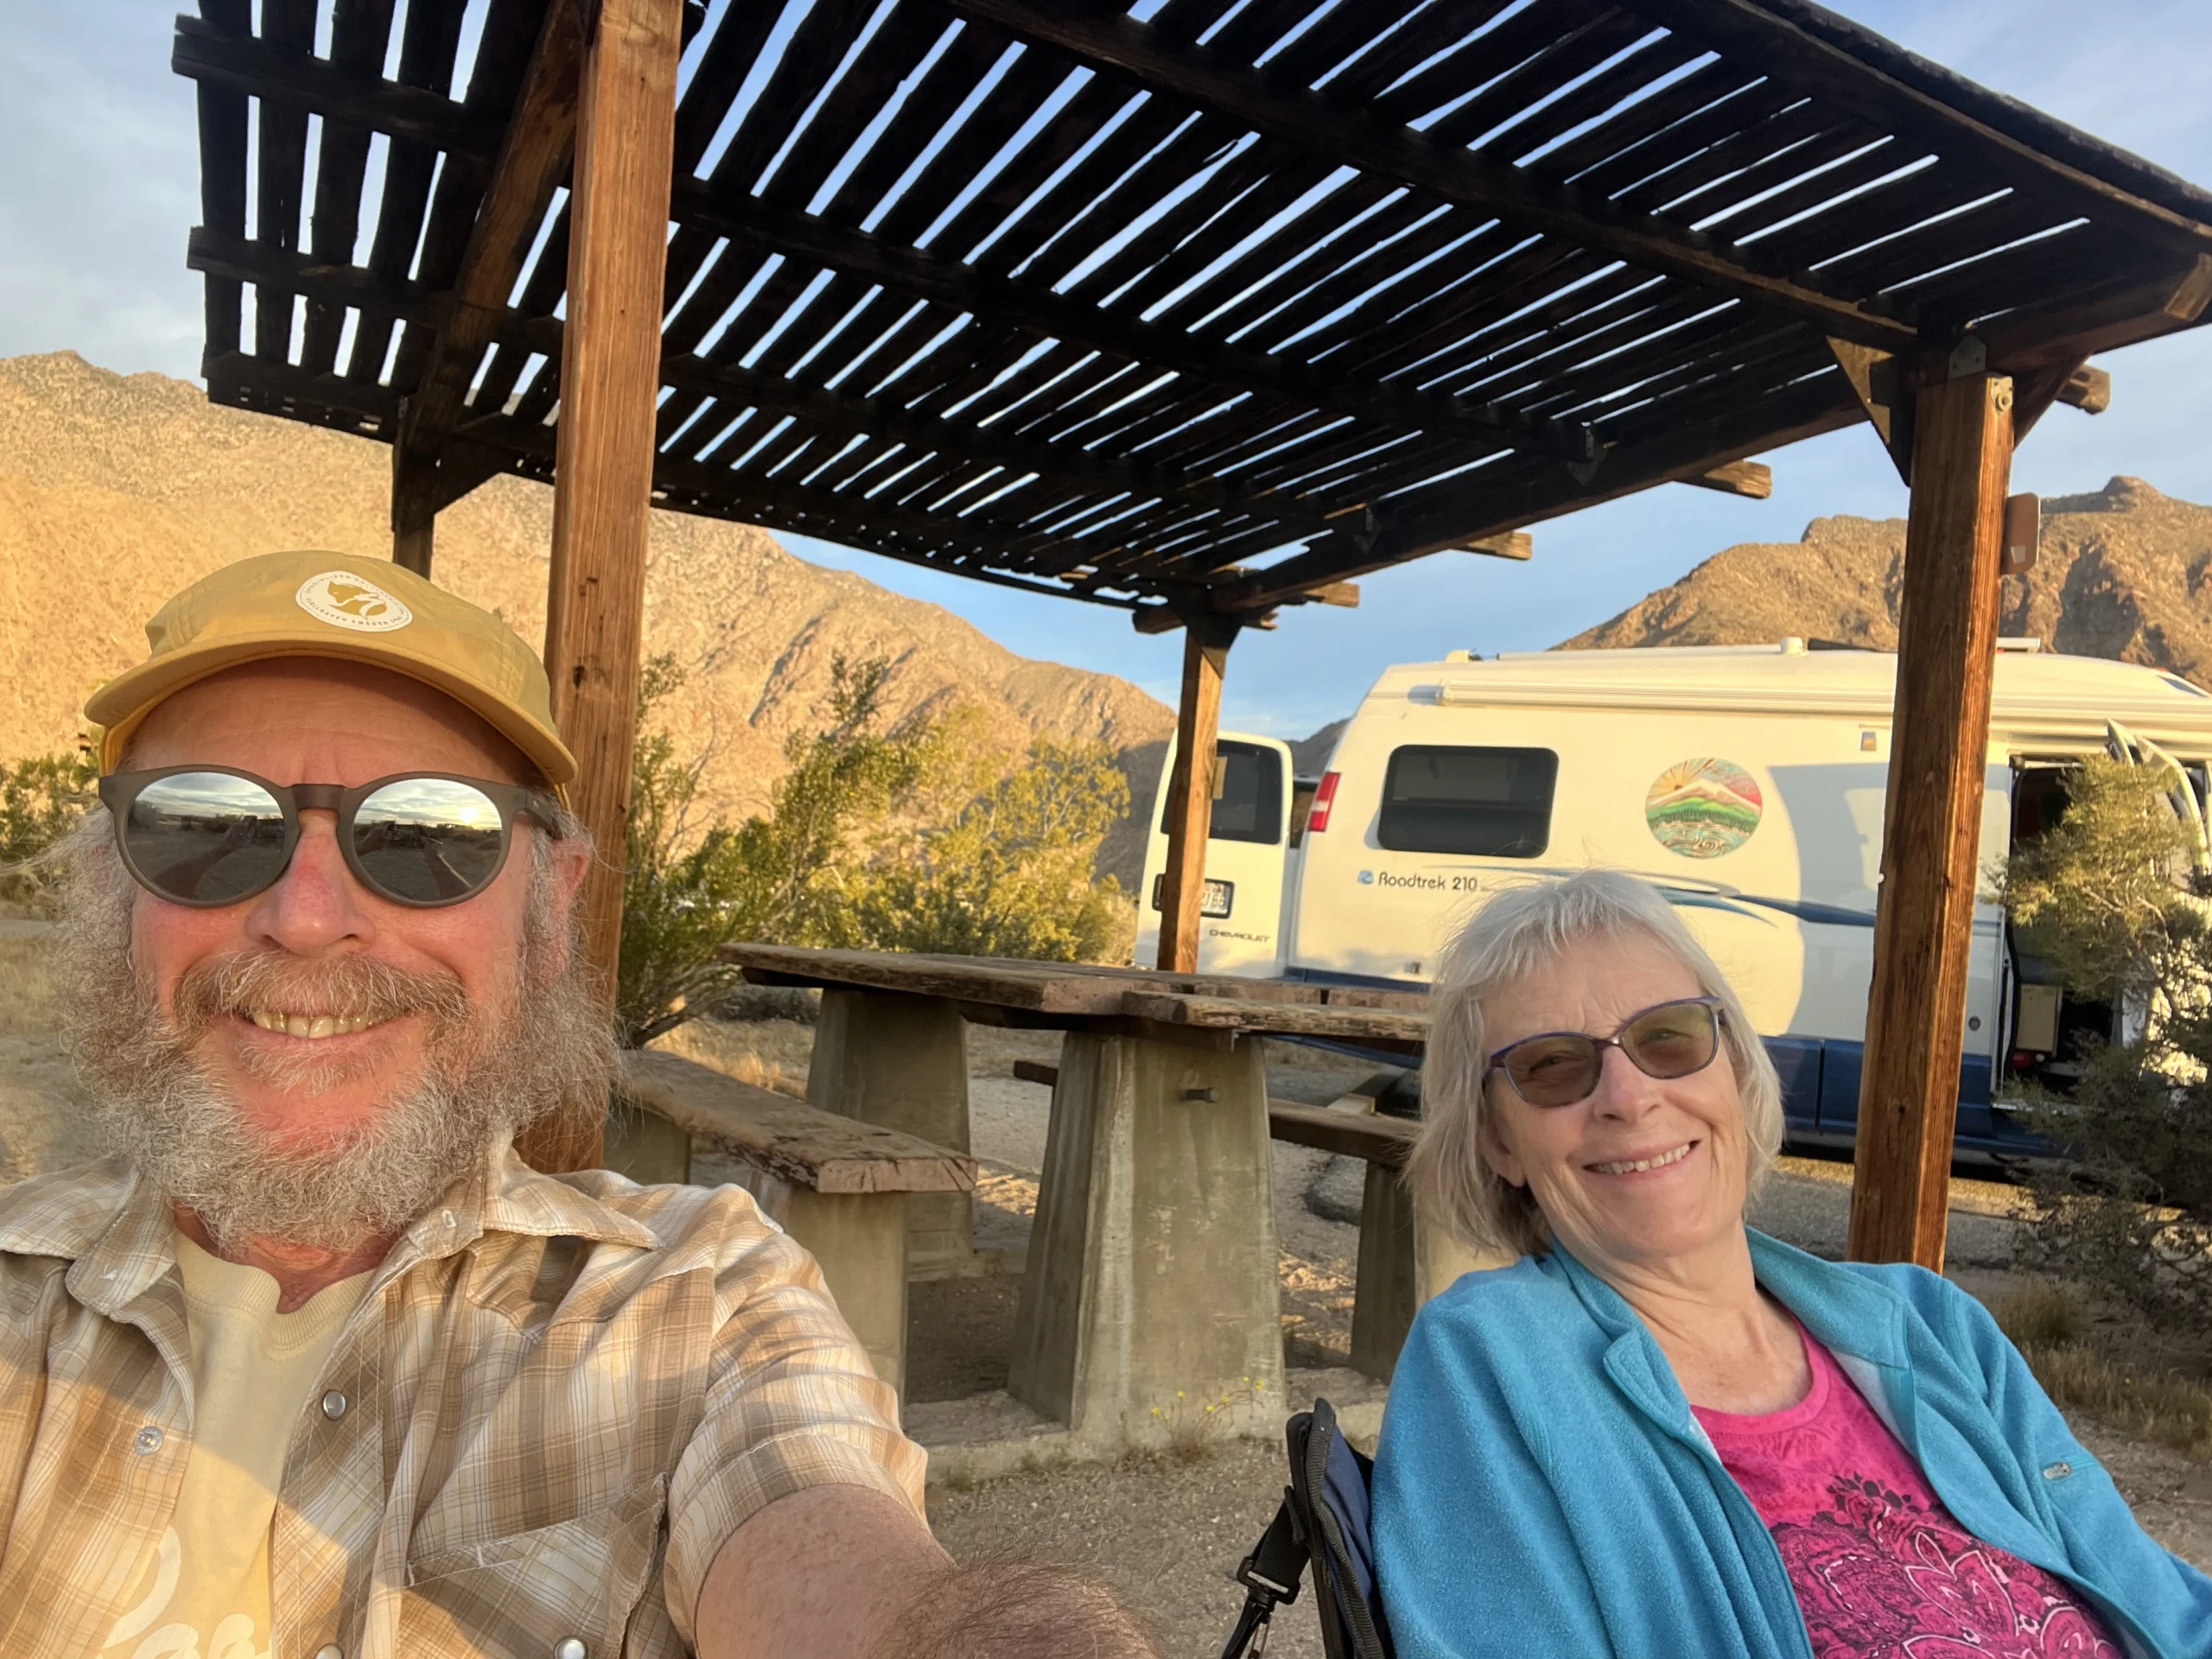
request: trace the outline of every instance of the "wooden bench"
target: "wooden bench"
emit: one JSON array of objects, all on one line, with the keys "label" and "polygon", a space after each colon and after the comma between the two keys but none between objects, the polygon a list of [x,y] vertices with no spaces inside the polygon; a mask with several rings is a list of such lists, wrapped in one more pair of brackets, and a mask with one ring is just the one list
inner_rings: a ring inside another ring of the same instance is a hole
[{"label": "wooden bench", "polygon": [[[1363,1199],[1351,1354],[1354,1368],[1387,1382],[1419,1304],[1465,1270],[1499,1263],[1478,1261],[1440,1229],[1418,1225],[1414,1204],[1400,1177],[1419,1131],[1418,1121],[1376,1112],[1311,1106],[1271,1097],[1268,1101],[1268,1128],[1273,1139],[1364,1161],[1368,1166]],[[1019,1059],[1012,1067],[1015,1078],[1049,1087],[1058,1086],[1058,1067]]]},{"label": "wooden bench", "polygon": [[839,1116],[743,1082],[678,1056],[651,1051],[626,1051],[619,1058],[617,1101],[639,1121],[616,1124],[611,1144],[616,1151],[681,1137],[684,1167],[641,1170],[635,1156],[626,1172],[660,1179],[689,1179],[689,1147],[702,1143],[746,1164],[753,1174],[747,1185],[766,1213],[815,1256],[832,1294],[884,1380],[902,1389],[906,1345],[909,1194],[972,1192],[976,1175],[973,1159],[899,1131]]}]

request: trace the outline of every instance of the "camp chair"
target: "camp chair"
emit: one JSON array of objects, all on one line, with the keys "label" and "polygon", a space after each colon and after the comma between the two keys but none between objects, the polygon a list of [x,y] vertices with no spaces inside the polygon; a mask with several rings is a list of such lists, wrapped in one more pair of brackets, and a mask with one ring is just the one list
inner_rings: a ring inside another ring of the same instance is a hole
[{"label": "camp chair", "polygon": [[1286,1427],[1291,1481],[1277,1514],[1235,1575],[1248,1589],[1248,1599],[1220,1659],[1256,1659],[1264,1652],[1268,1624],[1276,1607],[1296,1599],[1309,1560],[1316,1589],[1315,1602],[1327,1659],[1391,1659],[1374,1572],[1369,1493],[1373,1462],[1348,1444],[1328,1402],[1318,1398],[1312,1411],[1294,1414]]}]

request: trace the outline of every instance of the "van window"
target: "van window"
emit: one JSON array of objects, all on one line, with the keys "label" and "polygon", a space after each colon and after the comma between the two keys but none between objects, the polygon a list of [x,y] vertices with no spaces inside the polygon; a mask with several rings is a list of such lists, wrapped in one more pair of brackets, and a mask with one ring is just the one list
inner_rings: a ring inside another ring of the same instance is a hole
[{"label": "van window", "polygon": [[1394,750],[1389,764],[1377,833],[1379,843],[1386,849],[1497,857],[1538,858],[1547,849],[1558,760],[1549,749],[1410,746]]},{"label": "van window", "polygon": [[[1210,839],[1274,845],[1282,839],[1283,758],[1277,750],[1233,740],[1221,740],[1216,746],[1220,784],[1211,807]],[[1163,781],[1160,831],[1169,834],[1168,802]]]}]

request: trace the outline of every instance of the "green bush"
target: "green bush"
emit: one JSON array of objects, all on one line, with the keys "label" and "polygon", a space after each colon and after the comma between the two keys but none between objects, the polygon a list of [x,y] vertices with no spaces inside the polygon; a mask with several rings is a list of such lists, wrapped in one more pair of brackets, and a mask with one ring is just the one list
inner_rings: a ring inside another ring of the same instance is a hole
[{"label": "green bush", "polygon": [[2179,781],[2169,769],[2092,759],[2071,779],[2061,822],[2007,862],[1999,887],[2012,917],[2071,991],[2112,1001],[2122,1009],[2126,1040],[2088,1046],[2071,1095],[2027,1099],[2031,1126],[2069,1149],[2069,1161],[2033,1174],[2026,1259],[2166,1323],[2199,1323],[2212,1316],[2212,912],[2192,868],[2194,831],[2177,820],[2166,795]]},{"label": "green bush", "polygon": [[732,940],[1060,960],[1121,959],[1134,933],[1134,913],[1114,880],[1094,881],[1091,871],[1105,831],[1128,810],[1128,785],[1105,745],[1036,744],[1021,766],[998,777],[1003,758],[984,741],[975,710],[912,717],[887,731],[880,717],[887,663],[835,661],[830,721],[819,732],[795,734],[785,749],[791,770],[774,790],[768,811],[734,827],[695,822],[702,758],[684,761],[652,715],[683,683],[670,658],[649,662],[641,686],[628,834],[617,1014],[621,1041],[637,1046],[738,998],[742,976],[715,953]]},{"label": "green bush", "polygon": [[1133,915],[1114,877],[1094,882],[1093,868],[1100,842],[1128,807],[1128,784],[1105,744],[1069,746],[1042,740],[1033,747],[1026,764],[974,797],[946,824],[923,831],[911,856],[895,856],[856,877],[842,922],[845,942],[870,948],[1067,962],[1114,958],[1127,951],[1134,929]]},{"label": "green bush", "polygon": [[703,1013],[741,982],[738,970],[716,958],[719,946],[734,940],[823,944],[839,930],[847,864],[861,834],[900,805],[922,776],[933,737],[930,722],[912,721],[888,733],[877,730],[887,663],[833,661],[830,721],[820,732],[794,734],[785,747],[791,770],[772,791],[770,811],[734,828],[719,823],[699,832],[692,819],[704,757],[681,761],[665,731],[647,729],[653,709],[683,685],[682,671],[665,655],[649,661],[642,677],[626,852],[624,923],[617,992],[618,1030],[624,1044],[638,1046]]},{"label": "green bush", "polygon": [[96,799],[97,767],[86,749],[22,760],[0,768],[0,902],[43,913],[51,907],[54,872],[35,861],[73,826]]}]

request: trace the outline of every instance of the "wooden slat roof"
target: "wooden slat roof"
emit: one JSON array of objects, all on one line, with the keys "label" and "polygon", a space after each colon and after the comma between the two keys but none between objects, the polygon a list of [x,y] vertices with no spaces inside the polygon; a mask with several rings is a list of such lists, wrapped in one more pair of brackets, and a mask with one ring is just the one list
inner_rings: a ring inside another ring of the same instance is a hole
[{"label": "wooden slat roof", "polygon": [[[1357,575],[1766,449],[1861,417],[1831,340],[1912,361],[1976,334],[1995,366],[2050,395],[2087,353],[2195,322],[2212,292],[2212,196],[1796,0],[1150,0],[1130,10],[1074,0],[731,0],[687,45],[677,118],[656,483],[662,505],[802,532],[964,575],[1115,604],[1252,612]],[[489,0],[470,54],[459,0],[204,0],[177,28],[175,67],[199,83],[204,207],[189,258],[207,276],[207,380],[214,399],[428,448],[444,499],[493,470],[550,476],[567,245],[557,65],[588,1]]]}]

